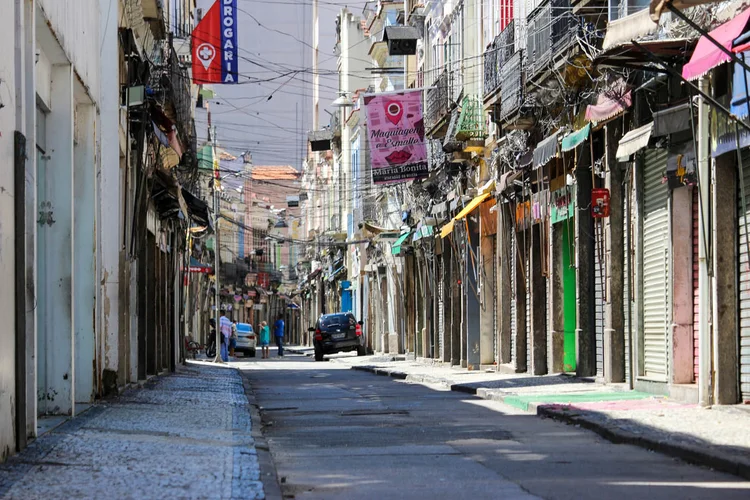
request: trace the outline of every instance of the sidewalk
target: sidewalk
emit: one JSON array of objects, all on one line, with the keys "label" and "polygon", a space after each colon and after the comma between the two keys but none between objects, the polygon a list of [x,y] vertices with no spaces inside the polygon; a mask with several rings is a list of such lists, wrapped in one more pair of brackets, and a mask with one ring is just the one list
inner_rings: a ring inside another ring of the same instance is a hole
[{"label": "sidewalk", "polygon": [[[670,400],[666,398],[629,390],[626,384],[605,384],[565,375],[535,376],[472,371],[412,361],[393,361],[393,356],[382,355],[362,357],[334,357],[330,361],[347,365],[352,369],[365,371],[414,383],[430,384],[500,402],[520,410],[587,428],[614,442],[633,444],[702,465],[750,479],[750,406],[716,406],[709,409]],[[290,352],[306,353],[307,348],[289,348]]]},{"label": "sidewalk", "polygon": [[238,370],[192,363],[173,374],[152,378],[140,388],[128,390],[115,399],[97,404],[83,414],[66,422],[33,442],[29,447],[0,466],[0,498],[9,499],[49,498],[129,498],[148,499],[175,498],[264,498],[264,487],[260,480],[260,465],[252,434],[251,409],[244,391],[242,376]]}]

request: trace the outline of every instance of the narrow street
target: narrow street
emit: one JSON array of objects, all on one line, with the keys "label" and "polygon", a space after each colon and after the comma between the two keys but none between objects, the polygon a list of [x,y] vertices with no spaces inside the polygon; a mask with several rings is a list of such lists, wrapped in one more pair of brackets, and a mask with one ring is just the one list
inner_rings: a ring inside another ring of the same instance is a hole
[{"label": "narrow street", "polygon": [[633,446],[612,444],[586,430],[525,414],[506,405],[429,386],[410,384],[349,369],[333,360],[319,364],[301,355],[290,354],[281,359],[239,364],[251,383],[261,414],[263,430],[273,456],[284,497],[301,499],[474,498],[612,499],[617,498],[661,499],[749,498],[750,483]]}]

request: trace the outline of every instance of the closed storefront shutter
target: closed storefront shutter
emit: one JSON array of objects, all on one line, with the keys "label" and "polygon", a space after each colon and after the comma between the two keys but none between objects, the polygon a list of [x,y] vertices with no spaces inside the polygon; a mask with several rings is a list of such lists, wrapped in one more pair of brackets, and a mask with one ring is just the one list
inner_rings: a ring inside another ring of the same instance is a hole
[{"label": "closed storefront shutter", "polygon": [[526,364],[527,372],[530,372],[531,368],[531,286],[531,274],[529,252],[529,247],[527,244],[524,248],[525,289],[526,298],[525,307],[526,344]]},{"label": "closed storefront shutter", "polygon": [[[596,352],[596,375],[602,377],[604,374],[604,351],[603,347],[604,333],[604,291],[603,252],[602,243],[598,238],[595,240],[594,253],[594,302],[595,324]],[[599,221],[595,221],[595,228],[598,234]]]},{"label": "closed storefront shutter", "polygon": [[509,262],[510,262],[511,289],[510,310],[511,324],[510,328],[511,332],[511,361],[515,366],[516,358],[516,343],[517,321],[516,285],[517,281],[517,258],[516,235],[514,231],[511,231],[510,254]]},{"label": "closed storefront shutter", "polygon": [[444,259],[441,255],[438,259],[437,291],[438,299],[438,336],[437,343],[438,341],[437,351],[440,355],[441,359],[445,359],[443,356],[443,352],[445,328],[445,297],[444,274],[445,271],[444,266]]},{"label": "closed storefront shutter", "polygon": [[750,402],[750,262],[748,255],[747,235],[745,231],[746,221],[745,216],[748,216],[747,225],[750,226],[750,152],[744,150],[742,160],[743,166],[742,175],[743,175],[746,206],[743,211],[740,187],[738,185],[739,213],[738,221],[739,286],[739,307],[740,329],[739,335],[740,361],[740,384],[741,400]]},{"label": "closed storefront shutter", "polygon": [[666,150],[646,150],[644,157],[643,177],[644,181],[643,222],[643,261],[642,265],[643,287],[643,344],[644,376],[653,380],[666,381],[668,372],[667,341],[667,333],[669,310],[668,264],[669,252],[668,187],[662,180],[666,164]]},{"label": "closed storefront shutter", "polygon": [[493,292],[492,296],[493,324],[493,342],[494,364],[499,364],[498,340],[499,335],[498,312],[498,299],[497,295],[499,291],[499,288],[497,283],[498,275],[497,248],[497,242],[495,238],[492,239],[493,244],[492,247],[493,251],[492,255],[493,259],[492,272],[493,270],[492,279],[492,288]]},{"label": "closed storefront shutter", "polygon": [[693,348],[694,358],[693,362],[694,382],[698,383],[699,377],[699,343],[698,339],[699,327],[699,300],[698,277],[699,266],[698,265],[699,254],[698,249],[698,228],[699,230],[698,219],[699,215],[698,210],[698,189],[693,187],[693,205],[692,242],[693,246],[692,259],[693,305]]}]

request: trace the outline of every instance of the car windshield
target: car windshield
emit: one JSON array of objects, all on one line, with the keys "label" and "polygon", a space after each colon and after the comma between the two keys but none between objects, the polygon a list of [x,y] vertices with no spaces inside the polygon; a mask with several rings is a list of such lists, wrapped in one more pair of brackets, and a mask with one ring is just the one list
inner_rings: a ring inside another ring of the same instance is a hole
[{"label": "car windshield", "polygon": [[353,316],[346,314],[335,314],[321,317],[320,321],[321,327],[342,326],[347,326],[355,324],[356,322]]}]

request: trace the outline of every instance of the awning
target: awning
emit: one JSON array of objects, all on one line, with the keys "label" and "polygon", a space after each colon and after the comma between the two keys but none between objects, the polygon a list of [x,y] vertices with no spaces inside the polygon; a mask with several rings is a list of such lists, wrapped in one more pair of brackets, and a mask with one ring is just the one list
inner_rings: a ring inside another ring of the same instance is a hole
[{"label": "awning", "polygon": [[650,139],[653,127],[653,122],[651,122],[646,125],[630,131],[623,136],[619,143],[616,155],[617,159],[626,159],[641,149],[647,146]]},{"label": "awning", "polygon": [[[652,21],[656,23],[664,12],[668,12],[666,5],[670,0],[651,0],[648,10]],[[673,7],[679,10],[684,10],[699,5],[711,3],[716,3],[716,0],[672,0],[671,3]]]},{"label": "awning", "polygon": [[618,115],[632,105],[632,92],[629,90],[620,97],[616,96],[611,96],[607,94],[603,93],[598,96],[596,104],[587,106],[585,117],[588,121],[600,123],[611,119]]},{"label": "awning", "polygon": [[401,251],[401,247],[403,243],[407,240],[412,233],[411,231],[404,233],[397,239],[395,243],[393,243],[391,249],[392,255],[399,255]]},{"label": "awning", "polygon": [[485,193],[474,198],[455,216],[454,220],[460,220],[464,218],[478,207],[485,200],[490,197],[490,193]]},{"label": "awning", "polygon": [[501,175],[498,190],[501,193],[505,193],[509,188],[513,187],[515,180],[521,177],[522,173],[515,171],[513,172],[508,172]]},{"label": "awning", "polygon": [[441,228],[440,235],[441,238],[445,238],[452,232],[454,228],[455,222],[454,220],[450,220],[448,223]]},{"label": "awning", "polygon": [[645,8],[632,14],[608,23],[607,28],[602,47],[605,51],[612,48],[628,44],[633,40],[637,40],[656,32],[658,28],[658,24],[651,20],[649,13]]},{"label": "awning", "polygon": [[[694,80],[704,75],[714,68],[731,60],[730,56],[726,54],[718,47],[704,36],[699,39],[695,50],[689,62],[683,67],[682,76],[688,80]],[[733,41],[747,30],[748,21],[750,20],[750,9],[747,9],[736,17],[713,30],[708,34],[720,44],[728,50],[732,50]]]},{"label": "awning", "polygon": [[533,155],[533,168],[538,168],[544,165],[557,155],[558,149],[558,137],[559,131],[553,134],[542,141],[538,145],[534,150]]},{"label": "awning", "polygon": [[434,234],[433,226],[427,225],[423,225],[414,232],[413,241],[417,241],[423,238],[429,237]]},{"label": "awning", "polygon": [[383,233],[399,233],[399,229],[389,229],[377,226],[369,222],[364,222],[363,225],[365,229],[372,233],[376,235]]},{"label": "awning", "polygon": [[[748,107],[748,89],[750,89],[750,72],[746,71],[739,63],[734,63],[733,83],[732,88],[732,94],[730,110],[733,115],[740,119],[744,119],[749,116]],[[742,53],[737,56],[746,61],[745,53]]]},{"label": "awning", "polygon": [[590,124],[588,124],[580,129],[574,132],[570,133],[563,137],[562,142],[562,146],[561,148],[563,152],[569,151],[574,149],[585,141],[589,137],[590,129]]},{"label": "awning", "polygon": [[689,102],[681,105],[676,106],[654,113],[653,131],[652,134],[655,138],[691,129],[691,118],[690,114],[691,106]]},{"label": "awning", "polygon": [[[657,67],[643,50],[631,43],[623,44],[601,52],[594,60],[594,66],[602,67],[624,68],[636,70],[665,71],[661,68]],[[670,39],[647,41],[637,41],[643,48],[659,57],[665,64],[680,65],[691,53],[695,43],[692,39]]]}]

